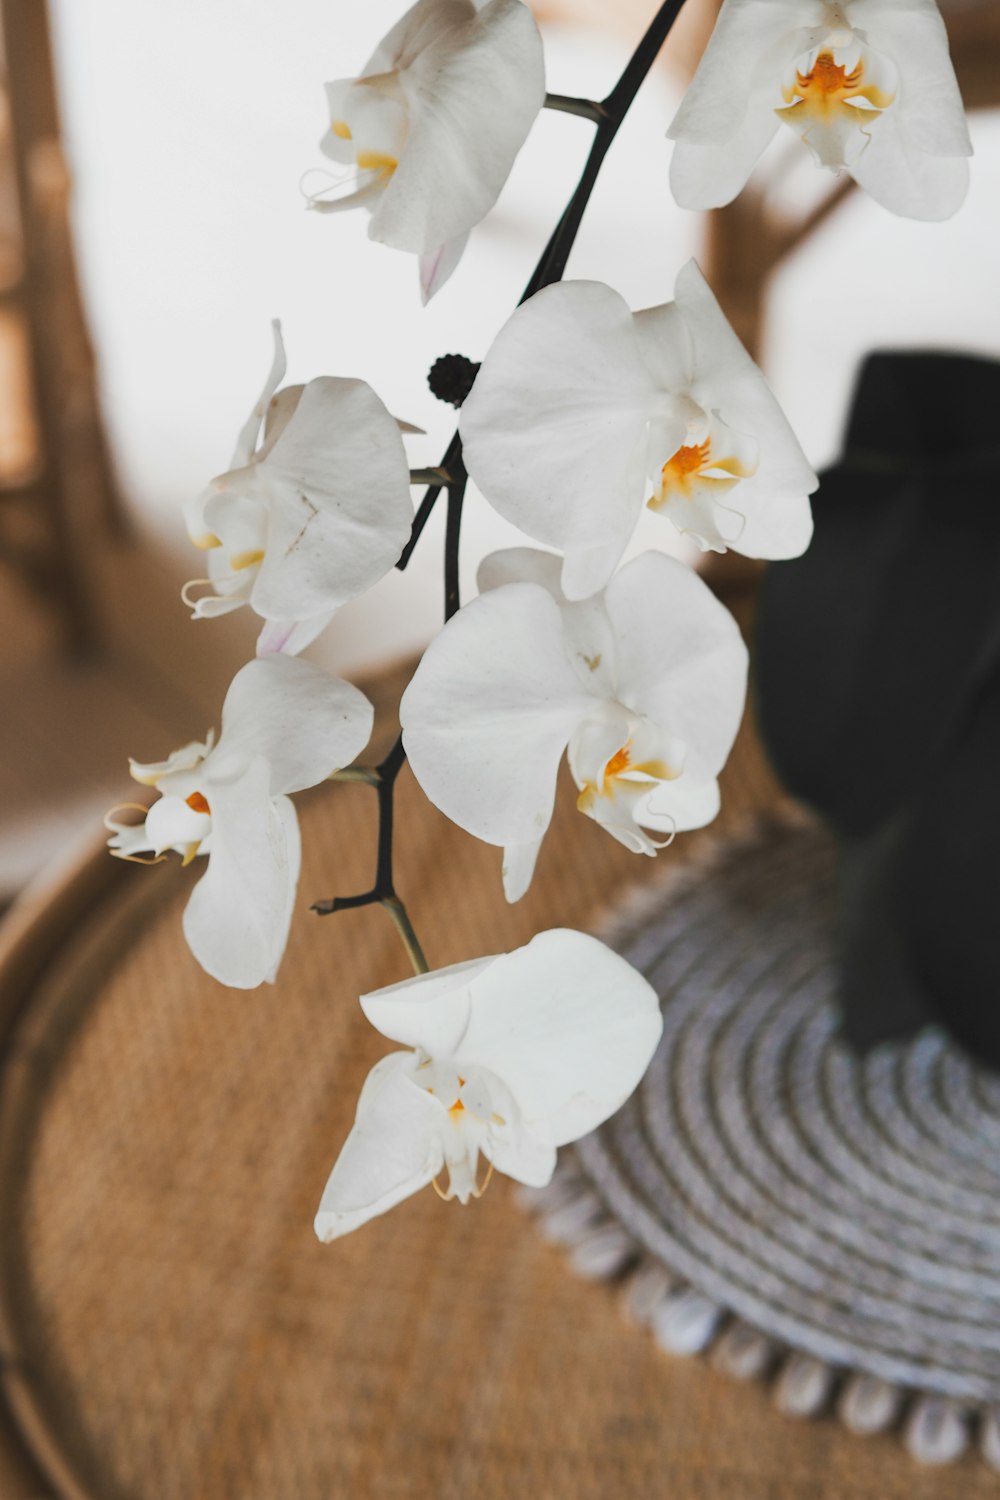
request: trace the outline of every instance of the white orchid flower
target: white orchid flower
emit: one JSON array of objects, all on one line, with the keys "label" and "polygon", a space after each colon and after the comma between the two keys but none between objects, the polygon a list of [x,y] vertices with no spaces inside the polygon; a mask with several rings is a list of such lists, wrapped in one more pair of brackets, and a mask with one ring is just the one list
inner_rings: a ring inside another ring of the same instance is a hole
[{"label": "white orchid flower", "polygon": [[578,807],[634,852],[652,855],[678,831],[700,827],[714,819],[720,805],[717,780],[742,717],[748,657],[733,618],[692,571],[664,554],[644,552],[619,572],[601,595],[571,604],[559,590],[559,558],[529,549],[510,549],[487,558],[480,569],[481,596],[460,610],[428,648],[400,704],[404,742],[414,774],[431,802],[469,833],[504,848],[503,879],[508,901],[519,900],[530,884],[538,851],[552,816],[558,767],[565,749],[579,792]]},{"label": "white orchid flower", "polygon": [[[572,930],[542,932],[521,949],[436,971],[362,997],[361,1004],[369,1021],[385,1036],[413,1050],[388,1054],[370,1072],[359,1098],[356,1121],[325,1188],[315,1223],[318,1238],[329,1242],[382,1213],[447,1172],[448,1182],[439,1192],[464,1204],[481,1194],[494,1168],[530,1186],[544,1186],[553,1175],[557,1148],[593,1130],[619,1108],[636,1087],[653,1056],[663,1026],[653,988],[632,966],[597,940]],[[485,1180],[480,1180],[479,1156],[486,1158]]]},{"label": "white orchid flower", "polygon": [[942,19],[934,0],[725,0],[709,44],[668,133],[676,142],[671,168],[671,190],[683,208],[706,209],[728,203],[740,192],[760,156],[783,121],[804,140],[818,164],[835,172],[847,171],[869,195],[895,214],[926,220],[942,220],[957,212],[967,193],[972,148]]},{"label": "white orchid flower", "polygon": [[221,738],[191,743],[157,764],[130,763],[133,778],[161,793],[140,825],[124,825],[111,814],[105,821],[115,836],[108,842],[113,855],[144,861],[173,849],[187,862],[207,855],[207,870],[193,890],[183,917],[183,931],[194,956],[208,973],[230,987],[251,988],[274,977],[287,941],[300,864],[300,841],[296,815],[288,794],[310,787],[356,758],[371,734],[373,710],[361,691],[307,663],[288,656],[275,655],[253,659],[234,676],[223,705]]},{"label": "white orchid flower", "polygon": [[[207,554],[209,579],[190,582],[184,592],[196,618],[214,617],[248,604],[265,622],[258,645],[259,653],[300,651],[320,633],[340,606],[369,589],[394,566],[407,540],[413,516],[408,464],[398,424],[366,382],[328,376],[278,391],[286,367],[279,323],[274,322],[274,359],[265,388],[238,438],[230,471],[217,478],[184,508],[189,538]],[[207,582],[211,590],[193,602],[188,591]]]},{"label": "white orchid flower", "polygon": [[331,126],[320,145],[327,157],[358,172],[354,188],[345,197],[311,197],[312,207],[327,213],[365,204],[371,211],[370,238],[420,256],[420,280],[425,303],[444,283],[457,265],[470,231],[493,207],[545,98],[542,43],[530,9],[519,0],[490,0],[479,7],[470,0],[418,0],[381,42],[359,76],[326,84]]},{"label": "white orchid flower", "polygon": [[693,260],[677,276],[674,302],[633,314],[619,294],[600,282],[566,282],[543,290],[516,311],[497,337],[461,410],[460,425],[468,470],[494,508],[529,535],[566,553],[562,585],[569,599],[583,599],[607,583],[635,529],[644,499],[705,550],[735,550],[752,557],[781,558],[801,554],[812,537],[809,495],[818,482],[764,378],[734,333]]}]

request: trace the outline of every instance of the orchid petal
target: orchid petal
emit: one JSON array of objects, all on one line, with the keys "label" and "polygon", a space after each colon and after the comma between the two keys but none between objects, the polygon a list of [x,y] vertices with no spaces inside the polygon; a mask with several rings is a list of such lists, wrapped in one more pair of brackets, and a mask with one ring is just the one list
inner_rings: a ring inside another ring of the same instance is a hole
[{"label": "orchid petal", "polygon": [[667,833],[668,839],[656,842],[645,829],[647,825],[643,804],[647,794],[645,788],[635,783],[617,782],[612,797],[589,797],[581,809],[607,832],[631,852],[652,857],[669,842],[676,830],[672,823],[658,829]]},{"label": "orchid petal", "polygon": [[256,491],[265,490],[271,506],[266,552],[252,593],[252,606],[266,618],[298,620],[328,612],[371,587],[394,565],[408,536],[412,515],[408,464],[398,426],[371,388],[361,381],[324,377],[307,384],[292,419],[257,466]]},{"label": "orchid petal", "polygon": [[552,1146],[561,1145],[591,1130],[617,1110],[639,1082],[653,1054],[662,1029],[659,1002],[651,986],[632,966],[597,940],[571,930],[559,929],[538,934],[526,947],[499,957],[476,978],[467,1030],[452,1054],[456,1063],[488,1069],[510,1090],[528,1127],[541,1127]]},{"label": "orchid petal", "polygon": [[533,582],[546,589],[561,609],[564,644],[567,656],[585,689],[594,693],[610,691],[614,680],[615,641],[602,597],[595,596],[572,602],[568,601],[561,587],[562,560],[557,555],[530,548],[508,548],[491,554],[480,563],[476,582],[483,593],[508,583]]},{"label": "orchid petal", "polygon": [[686,391],[692,379],[695,353],[688,326],[677,304],[673,302],[633,313],[633,327],[640,354],[659,388],[664,391]]},{"label": "orchid petal", "polygon": [[666,833],[682,832],[701,828],[715,820],[720,808],[720,794],[718,782],[714,779],[700,781],[686,773],[673,780],[658,783],[648,794],[638,818],[643,827]]},{"label": "orchid petal", "polygon": [[218,767],[262,756],[270,767],[270,795],[290,793],[315,785],[332,771],[350,763],[367,745],[373,721],[373,708],[360,690],[295,657],[278,654],[256,658],[245,665],[232,680],[222,710],[222,734],[210,762],[213,777],[220,774]]},{"label": "orchid petal", "polygon": [[506,845],[503,852],[502,879],[506,901],[512,904],[520,900],[529,888],[532,881],[537,859],[543,840],[540,838],[532,841]]},{"label": "orchid petal", "polygon": [[137,855],[156,854],[155,847],[146,830],[145,822],[134,824],[122,824],[113,817],[114,808],[104,819],[104,825],[114,836],[107,841],[107,847],[112,854],[125,859],[135,859]]},{"label": "orchid petal", "polygon": [[192,770],[202,762],[211,750],[214,742],[214,734],[210,731],[204,742],[193,741],[174,751],[163,761],[156,763],[142,763],[130,758],[130,773],[134,780],[144,785],[155,786],[164,778],[175,773]]},{"label": "orchid petal", "polygon": [[742,433],[752,435],[759,447],[759,464],[750,476],[742,479],[727,501],[742,517],[744,524],[730,545],[745,556],[779,558],[801,555],[812,536],[812,516],[807,496],[818,486],[818,479],[808,462],[785,416],[760,371],[735,334],[696,263],[690,260],[678,275],[675,288],[676,301],[689,330],[694,351],[694,364],[691,392],[693,399],[718,412],[723,422]]},{"label": "orchid petal", "polygon": [[459,263],[468,241],[468,230],[445,242],[433,250],[420,255],[419,270],[422,300],[425,306],[448,280]]},{"label": "orchid petal", "polygon": [[192,543],[201,550],[212,550],[219,545],[219,539],[207,522],[205,515],[206,506],[217,492],[211,484],[183,503],[182,514],[186,530]]},{"label": "orchid petal", "polygon": [[967,157],[973,154],[961,95],[950,58],[946,28],[936,0],[851,0],[851,14],[857,26],[863,29],[872,47],[890,57],[899,71],[901,82],[898,116],[900,130],[905,132],[915,151],[942,157]]},{"label": "orchid petal", "polygon": [[710,142],[731,147],[738,133],[745,128],[752,97],[759,79],[768,77],[770,56],[781,56],[783,39],[803,26],[821,23],[825,7],[821,0],[726,0],[692,81],[666,134],[676,141]]},{"label": "orchid petal", "polygon": [[295,622],[266,620],[258,637],[256,648],[256,655],[281,654],[295,656],[313,642],[329,624],[333,617],[333,612],[328,612],[309,619]]},{"label": "orchid petal", "polygon": [[487,957],[466,961],[417,976],[362,996],[360,1002],[363,1011],[370,1023],[389,1039],[422,1050],[433,1057],[450,1055],[467,1028],[473,983],[497,959]]},{"label": "orchid petal", "polygon": [[618,644],[617,697],[625,707],[667,729],[688,747],[684,770],[698,780],[715,777],[724,763],[742,718],[747,671],[747,652],[732,616],[694,572],[666,554],[647,552],[632,560],[612,580],[606,592],[606,605]]},{"label": "orchid petal", "polygon": [[533,1130],[515,1116],[502,1130],[498,1131],[490,1146],[492,1165],[499,1171],[517,1181],[531,1187],[544,1187],[551,1181],[557,1162],[556,1147],[546,1137],[547,1133]]},{"label": "orchid petal", "polygon": [[593,587],[594,571],[580,588],[565,585],[569,597],[580,597],[604,583],[632,533],[641,509],[644,448],[644,430],[661,394],[640,353],[632,316],[624,300],[608,286],[589,282],[572,282],[546,288],[522,306],[499,333],[461,410],[460,425],[468,470],[495,510],[530,535],[563,551],[587,552],[602,548],[611,559],[595,571],[605,573]]},{"label": "orchid petal", "polygon": [[314,1226],[319,1239],[327,1243],[383,1213],[431,1182],[442,1168],[444,1157],[441,1135],[442,1107],[411,1079],[412,1053],[396,1053],[382,1059],[369,1074],[359,1101],[355,1124],[326,1184]]},{"label": "orchid petal", "polygon": [[238,988],[253,988],[274,976],[285,946],[300,863],[298,828],[292,804],[284,798],[272,800],[270,789],[271,768],[263,758],[257,758],[239,775],[222,784],[212,783],[208,793],[212,811],[212,847],[207,869],[193,891],[183,916],[183,931],[193,954],[205,970],[220,982]]},{"label": "orchid petal", "polygon": [[447,42],[458,28],[468,24],[474,17],[476,6],[473,0],[418,0],[381,40],[363,70],[362,76],[366,77],[409,67],[423,51],[434,45]]},{"label": "orchid petal", "polygon": [[477,572],[477,586],[481,594],[511,583],[531,582],[540,585],[561,605],[565,602],[561,587],[562,558],[556,554],[529,547],[524,546],[501,549],[488,555],[480,562]]},{"label": "orchid petal", "polygon": [[274,349],[271,367],[261,394],[237,439],[230,467],[237,468],[249,463],[258,442],[261,426],[264,421],[273,396],[284,377],[286,366],[286,357],[280,321],[276,319],[272,321]]},{"label": "orchid petal", "polygon": [[488,842],[503,845],[532,842],[543,836],[552,814],[558,765],[576,722],[590,701],[564,652],[560,610],[549,593],[529,582],[488,592],[461,609],[429,646],[400,704],[404,741],[413,772],[428,798],[458,825]]},{"label": "orchid petal", "polygon": [[922,156],[911,149],[900,126],[890,118],[880,127],[877,139],[862,156],[852,169],[852,174],[864,191],[890,211],[904,216],[927,221],[941,221],[952,217],[964,202],[969,186],[969,166],[964,158]]},{"label": "orchid petal", "polygon": [[732,139],[721,141],[678,137],[672,154],[669,176],[671,192],[679,207],[697,211],[722,207],[733,201],[745,186],[757,162],[778,131],[781,121],[774,107],[774,88],[767,86],[757,89],[750,97],[742,125]]},{"label": "orchid petal", "polygon": [[194,810],[185,799],[179,796],[163,795],[150,807],[146,820],[146,833],[154,853],[159,854],[166,850],[199,845],[211,832],[212,818],[203,811]]},{"label": "orchid petal", "polygon": [[541,42],[534,18],[521,0],[490,0],[478,10],[463,6],[465,17],[459,24],[448,24],[459,10],[454,4],[442,7],[439,0],[420,0],[410,16],[422,11],[421,24],[432,26],[435,10],[443,17],[440,29],[427,40],[408,36],[401,56],[388,64],[389,47],[382,52],[388,66],[400,69],[398,77],[409,107],[409,132],[395,169],[372,215],[371,238],[421,255],[465,233],[491,209],[544,101],[545,84]]}]

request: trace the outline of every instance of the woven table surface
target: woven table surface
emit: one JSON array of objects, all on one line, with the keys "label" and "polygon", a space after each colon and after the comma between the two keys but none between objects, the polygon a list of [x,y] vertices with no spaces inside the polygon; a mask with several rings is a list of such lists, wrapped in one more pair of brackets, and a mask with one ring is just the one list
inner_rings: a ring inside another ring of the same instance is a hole
[{"label": "woven table surface", "polygon": [[[463,1210],[426,1192],[332,1247],[319,1245],[311,1222],[327,1173],[350,1125],[362,1078],[387,1045],[363,1020],[355,995],[405,976],[405,959],[390,923],[377,909],[313,919],[309,901],[365,888],[373,859],[374,797],[366,786],[336,786],[301,800],[305,855],[298,914],[278,984],[249,993],[226,991],[200,972],[181,941],[180,914],[194,871],[91,867],[100,898],[56,943],[52,915],[74,905],[58,888],[9,932],[0,959],[7,1030],[0,1060],[0,1332],[4,1394],[27,1451],[20,1463],[0,1452],[0,1495],[9,1500],[56,1495],[111,1500],[333,1500],[342,1497],[532,1500],[826,1500],[909,1500],[996,1495],[998,1480],[976,1464],[923,1473],[889,1437],[862,1443],[831,1423],[800,1425],[775,1414],[762,1390],[735,1385],[705,1365],[669,1358],[624,1320],[616,1289],[583,1282],[534,1231],[509,1183],[496,1181],[480,1203]],[[575,810],[566,784],[530,897],[511,909],[502,900],[499,851],[474,842],[430,809],[406,772],[399,787],[398,882],[434,966],[515,946],[548,925],[599,928],[634,881],[651,881],[697,852],[704,838],[687,835],[655,862],[630,856]],[[724,779],[724,815],[710,836],[738,828],[778,798],[750,735],[743,736]]]}]

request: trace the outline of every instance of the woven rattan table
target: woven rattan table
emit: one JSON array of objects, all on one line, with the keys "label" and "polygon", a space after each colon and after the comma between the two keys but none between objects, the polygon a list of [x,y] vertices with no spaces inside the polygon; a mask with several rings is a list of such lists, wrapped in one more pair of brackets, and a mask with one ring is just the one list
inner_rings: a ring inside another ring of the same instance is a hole
[{"label": "woven rattan table", "polygon": [[[227,991],[203,976],[183,945],[178,921],[192,871],[123,868],[95,850],[8,918],[0,960],[0,1218],[0,1351],[5,1409],[0,1434],[1,1500],[67,1496],[109,1500],[337,1500],[341,1497],[532,1500],[925,1500],[996,1495],[998,1479],[974,1461],[940,1472],[921,1472],[891,1437],[861,1442],[833,1423],[797,1424],[776,1414],[763,1390],[735,1385],[703,1363],[670,1359],[624,1321],[617,1291],[575,1278],[562,1253],[539,1238],[506,1181],[465,1211],[425,1193],[336,1246],[319,1246],[310,1223],[326,1173],[349,1126],[361,1080],[385,1044],[364,1022],[354,996],[404,975],[403,957],[390,923],[371,910],[319,921],[306,913],[309,900],[363,888],[371,865],[374,799],[365,786],[333,786],[302,802],[305,855],[299,911],[278,985],[247,994]],[[598,926],[632,881],[657,878],[657,866],[622,852],[563,797],[530,897],[512,909],[501,900],[498,852],[473,842],[429,809],[407,775],[401,787],[400,883],[434,964],[515,946],[546,925]],[[726,773],[723,832],[777,799],[748,735]],[[656,863],[687,859],[703,841],[688,835]]]}]

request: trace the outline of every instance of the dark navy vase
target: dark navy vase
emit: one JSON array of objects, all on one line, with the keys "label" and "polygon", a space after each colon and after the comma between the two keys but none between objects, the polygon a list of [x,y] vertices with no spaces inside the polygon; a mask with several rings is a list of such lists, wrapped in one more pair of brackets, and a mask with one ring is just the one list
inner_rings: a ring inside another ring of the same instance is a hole
[{"label": "dark navy vase", "polygon": [[824,475],[815,502],[815,540],[803,558],[769,566],[762,584],[756,630],[756,689],[763,736],[778,773],[791,791],[821,814],[836,837],[839,850],[836,929],[844,1033],[863,1052],[883,1039],[908,1037],[927,1023],[941,1024],[979,1060],[1000,1067],[1000,362],[944,354],[912,353],[872,355],[858,380],[842,460]]}]

